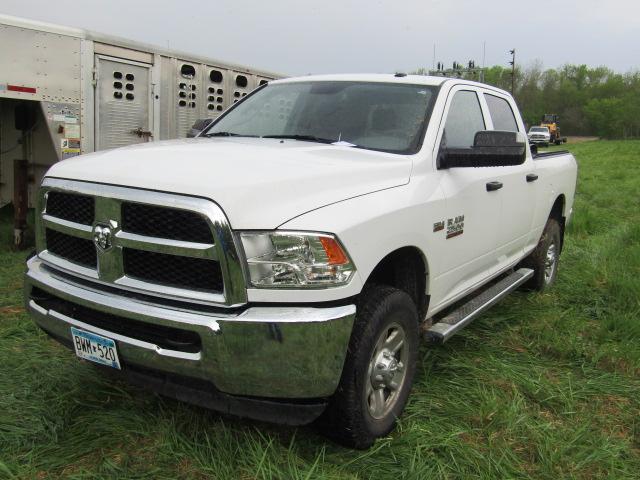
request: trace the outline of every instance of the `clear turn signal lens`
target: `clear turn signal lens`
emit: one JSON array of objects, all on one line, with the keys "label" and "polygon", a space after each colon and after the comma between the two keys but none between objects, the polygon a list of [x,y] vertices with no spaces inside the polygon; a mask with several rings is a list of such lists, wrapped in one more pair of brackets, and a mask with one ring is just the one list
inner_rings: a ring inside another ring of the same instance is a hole
[{"label": "clear turn signal lens", "polygon": [[251,284],[255,287],[271,288],[278,287],[327,287],[347,284],[356,270],[346,252],[334,236],[328,234],[293,232],[242,232],[240,236],[246,255]]}]

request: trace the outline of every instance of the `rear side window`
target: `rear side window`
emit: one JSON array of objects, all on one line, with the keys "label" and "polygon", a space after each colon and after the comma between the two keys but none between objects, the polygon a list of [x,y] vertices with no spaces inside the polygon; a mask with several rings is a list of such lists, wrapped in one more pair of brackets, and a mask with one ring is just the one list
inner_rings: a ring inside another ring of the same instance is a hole
[{"label": "rear side window", "polygon": [[448,113],[445,125],[442,141],[443,146],[450,148],[469,148],[473,146],[475,133],[486,129],[485,124],[477,94],[473,91],[459,91],[454,94]]},{"label": "rear side window", "polygon": [[504,131],[518,131],[517,123],[514,114],[508,101],[500,97],[488,94],[484,94],[493,123],[494,129]]}]

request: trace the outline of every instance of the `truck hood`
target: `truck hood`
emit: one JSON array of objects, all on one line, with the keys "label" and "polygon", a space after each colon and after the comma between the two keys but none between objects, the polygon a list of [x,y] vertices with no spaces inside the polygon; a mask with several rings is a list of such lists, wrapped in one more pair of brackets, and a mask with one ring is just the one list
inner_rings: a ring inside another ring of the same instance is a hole
[{"label": "truck hood", "polygon": [[143,144],[79,156],[56,164],[47,172],[47,176],[198,196],[213,200],[221,206],[235,229],[272,229],[297,216],[315,209],[350,198],[408,183],[412,166],[411,157],[359,149],[353,147],[321,144],[291,140],[248,138],[197,138]]}]

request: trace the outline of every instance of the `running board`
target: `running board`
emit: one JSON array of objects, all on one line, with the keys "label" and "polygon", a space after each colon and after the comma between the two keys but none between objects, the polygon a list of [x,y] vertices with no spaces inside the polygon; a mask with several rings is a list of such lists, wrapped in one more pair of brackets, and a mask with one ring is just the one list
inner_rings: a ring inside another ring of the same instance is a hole
[{"label": "running board", "polygon": [[480,294],[457,309],[453,311],[424,331],[424,338],[429,341],[439,343],[443,343],[450,339],[453,335],[469,324],[479,315],[488,309],[506,296],[533,276],[534,272],[532,269],[524,268],[520,268],[494,285],[488,288]]}]

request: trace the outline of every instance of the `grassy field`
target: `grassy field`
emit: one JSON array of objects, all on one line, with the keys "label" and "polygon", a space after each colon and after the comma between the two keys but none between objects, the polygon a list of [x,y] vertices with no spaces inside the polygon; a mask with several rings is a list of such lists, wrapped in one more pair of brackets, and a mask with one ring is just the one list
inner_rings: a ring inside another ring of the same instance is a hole
[{"label": "grassy field", "polygon": [[423,348],[414,390],[398,430],[366,452],[347,450],[325,441],[310,428],[292,429],[224,417],[97,376],[91,366],[78,362],[72,354],[34,328],[22,309],[21,282],[24,254],[8,250],[9,228],[5,214],[0,258],[0,478],[194,478],[253,479],[326,478],[356,479],[417,478],[640,478],[640,141],[614,142],[599,141],[570,145],[580,165],[574,222],[569,229],[557,286],[545,295],[515,293],[443,347]]}]

